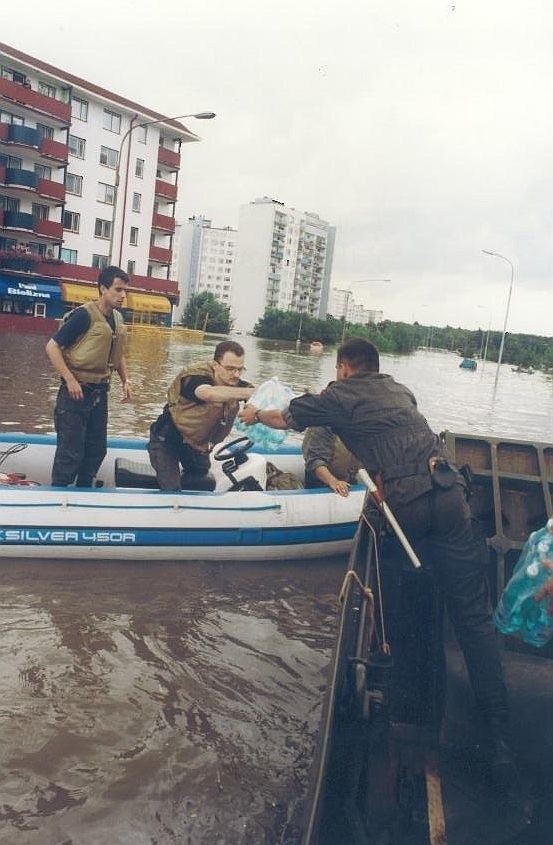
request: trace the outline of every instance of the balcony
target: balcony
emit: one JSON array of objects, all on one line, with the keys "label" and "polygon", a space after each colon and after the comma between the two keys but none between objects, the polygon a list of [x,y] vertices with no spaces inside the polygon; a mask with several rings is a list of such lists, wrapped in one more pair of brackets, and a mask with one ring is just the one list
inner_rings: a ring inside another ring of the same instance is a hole
[{"label": "balcony", "polygon": [[176,201],[177,197],[177,186],[170,183],[165,182],[159,179],[156,179],[155,188],[155,195],[171,201]]},{"label": "balcony", "polygon": [[4,175],[4,184],[14,187],[19,187],[36,191],[38,183],[38,177],[34,171],[21,168],[16,168],[6,167]]},{"label": "balcony", "polygon": [[61,262],[43,262],[37,266],[36,272],[46,276],[52,276],[66,280],[89,282],[96,284],[99,272],[98,268],[88,267],[76,264]]},{"label": "balcony", "polygon": [[179,170],[180,166],[180,154],[174,151],[161,146],[158,147],[158,164],[175,171]]},{"label": "balcony", "polygon": [[3,219],[3,228],[16,230],[34,232],[35,219],[32,214],[28,213],[9,211],[5,211]]},{"label": "balcony", "polygon": [[55,160],[66,164],[68,160],[68,145],[60,142],[52,140],[48,138],[42,138],[39,145],[39,151],[43,157]]},{"label": "balcony", "polygon": [[152,219],[152,227],[153,229],[171,233],[174,233],[175,229],[175,219],[167,215],[163,215],[155,212],[154,211]]},{"label": "balcony", "polygon": [[48,179],[40,178],[38,181],[37,189],[39,194],[44,197],[58,201],[61,203],[65,202],[65,195],[66,191],[65,186],[63,183],[53,181]]},{"label": "balcony", "polygon": [[69,125],[71,118],[71,108],[69,103],[65,103],[37,92],[20,84],[4,78],[0,78],[0,99],[4,99],[18,104],[42,115],[46,115],[59,121],[65,125]]},{"label": "balcony", "polygon": [[178,282],[174,280],[170,280],[146,276],[141,276],[132,274],[130,277],[130,283],[131,287],[146,291],[150,291],[164,294],[168,296],[174,298],[178,297]]},{"label": "balcony", "polygon": [[59,242],[63,242],[63,227],[61,222],[47,220],[35,219],[34,232],[40,237],[51,239]]},{"label": "balcony", "polygon": [[172,259],[172,250],[158,246],[150,245],[149,258],[152,261],[163,264],[170,264]]}]

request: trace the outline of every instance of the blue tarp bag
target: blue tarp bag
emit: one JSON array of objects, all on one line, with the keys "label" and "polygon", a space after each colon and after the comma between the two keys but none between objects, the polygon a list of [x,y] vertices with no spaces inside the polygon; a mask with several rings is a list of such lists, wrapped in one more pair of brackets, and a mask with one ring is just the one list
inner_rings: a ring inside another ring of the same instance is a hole
[{"label": "blue tarp bag", "polygon": [[[285,410],[295,395],[290,386],[281,382],[278,377],[274,376],[257,387],[255,391],[248,401],[250,403],[260,410]],[[285,439],[288,431],[273,429],[261,423],[255,423],[249,427],[237,419],[234,424],[235,428],[244,433],[259,446],[273,452]]]},{"label": "blue tarp bag", "polygon": [[524,546],[511,578],[506,585],[494,614],[494,620],[497,627],[502,633],[517,636],[530,645],[540,647],[546,644],[553,636],[553,616],[550,612],[550,597],[546,596],[538,602],[535,597],[539,590],[553,575],[553,571],[546,565],[547,561],[553,564],[553,518],[544,527],[532,533]]}]

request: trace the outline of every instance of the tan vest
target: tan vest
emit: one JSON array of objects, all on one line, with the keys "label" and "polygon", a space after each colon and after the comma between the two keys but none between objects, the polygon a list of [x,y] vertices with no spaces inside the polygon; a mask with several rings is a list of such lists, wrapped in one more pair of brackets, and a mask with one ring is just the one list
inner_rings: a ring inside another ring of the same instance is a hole
[{"label": "tan vest", "polygon": [[237,400],[228,401],[223,403],[197,403],[184,398],[180,393],[182,379],[191,376],[206,376],[211,379],[215,380],[215,373],[213,363],[207,362],[184,368],[173,381],[168,390],[167,399],[170,414],[173,422],[185,442],[200,452],[209,452],[214,445],[224,439],[230,431],[239,408],[239,404]]},{"label": "tan vest", "polygon": [[100,310],[96,302],[89,302],[83,306],[87,311],[90,317],[90,325],[87,331],[71,346],[61,351],[66,364],[76,379],[81,383],[100,383],[108,380],[113,370],[119,368],[124,352],[126,329],[122,316],[118,311],[114,310],[115,333],[111,328],[104,315]]}]

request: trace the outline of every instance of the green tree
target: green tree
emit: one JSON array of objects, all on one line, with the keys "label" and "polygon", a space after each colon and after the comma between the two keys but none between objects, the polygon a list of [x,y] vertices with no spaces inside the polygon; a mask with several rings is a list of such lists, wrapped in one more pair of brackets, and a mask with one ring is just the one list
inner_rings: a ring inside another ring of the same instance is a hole
[{"label": "green tree", "polygon": [[205,329],[210,332],[226,334],[230,331],[232,323],[230,316],[230,308],[217,300],[211,292],[204,291],[190,297],[186,305],[180,324],[186,327],[196,329]]}]

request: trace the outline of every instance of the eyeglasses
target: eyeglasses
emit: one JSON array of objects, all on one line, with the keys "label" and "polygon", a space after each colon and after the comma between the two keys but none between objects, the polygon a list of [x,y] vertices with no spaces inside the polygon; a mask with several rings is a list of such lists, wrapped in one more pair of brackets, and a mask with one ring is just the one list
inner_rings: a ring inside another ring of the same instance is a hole
[{"label": "eyeglasses", "polygon": [[219,364],[226,372],[231,373],[236,373],[240,375],[247,370],[245,366],[239,367]]}]

